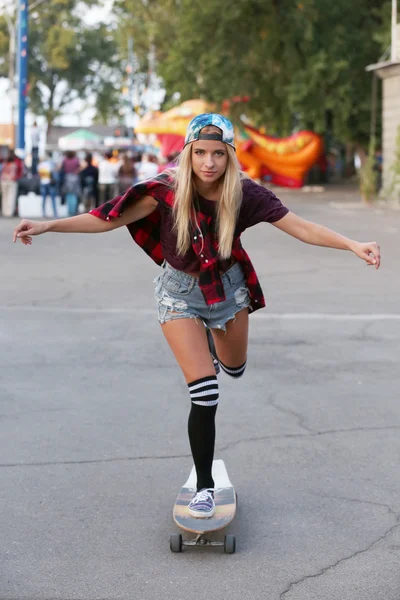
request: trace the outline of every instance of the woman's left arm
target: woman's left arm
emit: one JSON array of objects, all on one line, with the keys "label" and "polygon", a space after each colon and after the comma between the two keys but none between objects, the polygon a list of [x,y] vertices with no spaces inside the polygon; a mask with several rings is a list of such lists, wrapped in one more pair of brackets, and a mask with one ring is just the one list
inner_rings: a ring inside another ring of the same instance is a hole
[{"label": "woman's left arm", "polygon": [[380,246],[375,242],[362,243],[345,237],[323,226],[305,220],[289,211],[284,217],[277,221],[272,223],[275,227],[304,242],[309,244],[337,249],[349,250],[353,252],[362,259],[369,265],[373,265],[378,269],[380,265]]}]

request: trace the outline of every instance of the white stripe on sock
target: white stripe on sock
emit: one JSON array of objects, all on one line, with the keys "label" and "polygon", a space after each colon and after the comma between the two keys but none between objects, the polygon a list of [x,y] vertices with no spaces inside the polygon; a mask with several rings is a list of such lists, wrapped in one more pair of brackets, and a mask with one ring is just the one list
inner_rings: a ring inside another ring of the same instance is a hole
[{"label": "white stripe on sock", "polygon": [[192,399],[192,403],[197,405],[204,406],[213,406],[217,404],[218,404],[218,398],[217,400],[207,401],[193,401]]},{"label": "white stripe on sock", "polygon": [[218,387],[218,381],[216,377],[213,377],[208,380],[194,385],[190,384],[188,385],[189,389],[190,393],[191,392],[200,388],[211,385],[216,385],[214,386]]},{"label": "white stripe on sock", "polygon": [[235,369],[236,368],[232,369],[227,367],[220,363],[222,368],[228,373],[231,373],[236,374],[241,372],[245,370],[247,364],[247,360],[246,362],[240,369],[239,367]]},{"label": "white stripe on sock", "polygon": [[214,388],[216,389],[212,389],[198,392],[190,394],[192,398],[202,397],[210,395],[218,395],[218,388]]}]

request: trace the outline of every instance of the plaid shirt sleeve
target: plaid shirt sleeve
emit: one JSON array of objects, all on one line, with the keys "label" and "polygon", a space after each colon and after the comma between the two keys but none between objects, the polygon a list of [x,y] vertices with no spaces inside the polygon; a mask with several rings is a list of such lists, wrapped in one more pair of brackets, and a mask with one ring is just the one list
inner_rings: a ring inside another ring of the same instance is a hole
[{"label": "plaid shirt sleeve", "polygon": [[[90,214],[104,220],[111,220],[120,217],[128,207],[141,198],[147,195],[151,196],[156,199],[159,203],[167,207],[172,207],[173,199],[173,192],[171,184],[171,178],[167,175],[162,173],[154,179],[142,182],[131,187],[122,195],[117,196],[98,207],[90,211]],[[127,225],[128,230],[135,242],[158,264],[162,264],[164,259],[160,241],[161,214],[159,210],[156,210],[144,218]]]},{"label": "plaid shirt sleeve", "polygon": [[154,197],[159,202],[168,206],[172,206],[172,201],[171,197],[172,192],[171,185],[171,180],[169,176],[162,173],[153,179],[139,183],[131,187],[123,194],[117,196],[101,205],[97,208],[91,210],[89,214],[93,215],[104,220],[109,220],[120,217],[124,211],[134,202],[147,195]]}]

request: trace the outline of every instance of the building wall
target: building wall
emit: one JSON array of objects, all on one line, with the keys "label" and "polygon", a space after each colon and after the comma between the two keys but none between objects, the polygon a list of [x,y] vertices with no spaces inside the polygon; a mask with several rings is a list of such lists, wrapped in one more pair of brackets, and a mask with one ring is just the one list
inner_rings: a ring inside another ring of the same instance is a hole
[{"label": "building wall", "polygon": [[389,188],[392,182],[392,174],[390,169],[395,157],[396,147],[396,140],[400,123],[400,68],[387,71],[383,77],[383,125],[383,183],[384,189]]},{"label": "building wall", "polygon": [[10,124],[0,124],[0,146],[8,146],[13,147],[14,145],[14,127]]}]

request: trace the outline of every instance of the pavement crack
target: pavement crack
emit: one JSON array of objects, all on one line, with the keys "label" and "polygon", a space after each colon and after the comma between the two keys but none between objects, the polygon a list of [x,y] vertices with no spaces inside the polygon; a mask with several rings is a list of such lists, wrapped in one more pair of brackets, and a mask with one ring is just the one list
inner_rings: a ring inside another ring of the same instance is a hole
[{"label": "pavement crack", "polygon": [[278,394],[272,393],[268,399],[267,404],[275,408],[279,412],[286,415],[289,415],[295,418],[299,427],[311,433],[318,433],[312,429],[305,425],[306,418],[302,415],[293,410],[283,407],[275,403],[274,400]]},{"label": "pavement crack", "polygon": [[373,336],[368,333],[369,329],[374,325],[373,321],[364,323],[366,324],[362,324],[361,331],[355,334],[346,336],[346,339],[355,341],[368,342],[375,342],[382,341],[382,337]]},{"label": "pavement crack", "polygon": [[304,576],[299,579],[289,583],[288,587],[280,594],[280,600],[281,600],[297,586],[310,579],[314,579],[322,576],[329,570],[334,569],[342,563],[352,559],[357,556],[363,554],[367,552],[373,547],[377,544],[382,541],[394,531],[399,525],[398,519],[396,519],[397,523],[393,525],[380,536],[365,548],[360,550],[358,550],[349,555],[339,559],[334,563],[323,568],[315,574],[307,575]]},{"label": "pavement crack", "polygon": [[358,427],[346,429],[329,430],[325,430],[320,432],[316,432],[314,435],[318,436],[334,434],[339,433],[350,433],[354,432],[373,431],[400,430],[400,425],[394,425],[390,426],[373,427],[375,426],[367,427]]},{"label": "pavement crack", "polygon": [[[396,426],[370,427],[321,431],[320,432],[300,433],[274,434],[239,439],[221,446],[217,444],[216,451],[221,452],[243,443],[248,443],[271,440],[294,439],[299,438],[308,439],[318,437],[325,435],[332,435],[336,434],[375,431],[400,430],[400,425]],[[28,467],[62,465],[75,465],[90,464],[107,463],[128,461],[151,460],[164,460],[186,458],[190,458],[192,454],[188,454],[141,456],[109,457],[111,458],[82,460],[46,461],[4,463],[0,463],[0,468]]]},{"label": "pavement crack", "polygon": [[248,443],[260,441],[264,441],[278,439],[289,439],[302,438],[307,439],[309,438],[320,437],[324,435],[331,435],[345,433],[352,433],[368,431],[400,430],[400,425],[396,426],[370,427],[355,428],[347,429],[329,430],[316,432],[304,433],[273,434],[262,436],[256,436],[248,438],[243,438],[229,443],[223,446],[219,446],[216,450],[221,451],[226,450],[242,443]]},{"label": "pavement crack", "polygon": [[339,496],[313,491],[307,491],[311,495],[318,496],[324,498],[337,500],[341,501],[352,502],[371,505],[381,508],[385,508],[388,512],[390,514],[394,516],[398,523],[400,516],[390,505],[373,501],[355,498],[351,498],[344,496]]},{"label": "pavement crack", "polygon": [[107,463],[128,461],[151,460],[165,460],[191,457],[191,454],[181,454],[177,455],[155,456],[117,457],[113,457],[102,459],[74,460],[56,461],[43,461],[24,463],[4,463],[0,464],[0,468],[27,467],[69,465],[77,465],[92,464]]}]

